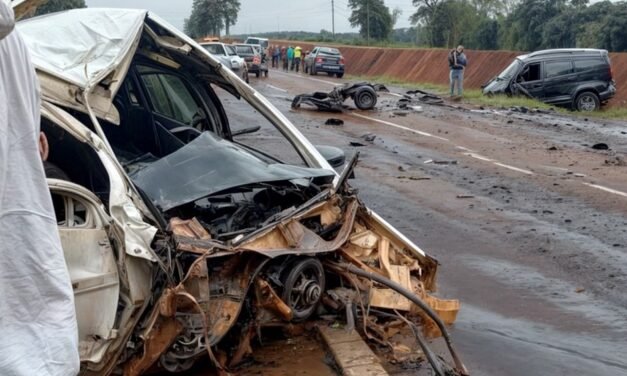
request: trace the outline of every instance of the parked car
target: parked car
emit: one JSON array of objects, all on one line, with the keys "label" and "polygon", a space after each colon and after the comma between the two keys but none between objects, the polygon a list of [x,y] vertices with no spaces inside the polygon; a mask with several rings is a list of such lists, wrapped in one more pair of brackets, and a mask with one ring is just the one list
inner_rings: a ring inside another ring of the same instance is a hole
[{"label": "parked car", "polygon": [[315,75],[320,72],[325,72],[330,76],[335,75],[339,78],[343,77],[345,70],[345,61],[339,50],[335,48],[325,47],[315,47],[305,58],[305,64],[304,68],[306,73],[313,75]]},{"label": "parked car", "polygon": [[514,95],[521,94],[538,99],[546,103],[569,107],[581,111],[592,111],[597,110],[617,93],[607,50],[591,49],[554,49],[534,52],[530,54],[517,57],[507,68],[483,87],[483,94],[501,94]]},{"label": "parked car", "polygon": [[[30,50],[42,86],[41,129],[47,135],[50,151],[48,161],[64,172],[65,180],[49,180],[65,257],[74,288],[80,343],[81,375],[139,375],[159,367],[171,372],[185,372],[201,357],[208,356],[216,367],[225,370],[241,362],[253,335],[263,328],[307,320],[321,308],[340,317],[351,306],[359,321],[367,314],[374,326],[393,321],[396,316],[372,309],[397,310],[416,325],[435,323],[445,337],[459,373],[468,374],[451,345],[447,330],[437,313],[445,310],[450,324],[459,308],[457,301],[443,301],[427,294],[435,289],[437,262],[365,205],[347,182],[356,162],[355,156],[338,175],[315,147],[275,107],[196,42],[155,15],[143,10],[86,8],[64,11],[19,22],[17,26]],[[240,139],[259,130],[264,120],[302,160],[301,165],[288,164]],[[228,116],[224,106],[238,100],[253,108],[259,124],[242,124],[238,113]],[[77,55],[90,57],[77,65]],[[441,361],[429,356],[435,367]]]},{"label": "parked car", "polygon": [[267,49],[269,45],[269,41],[267,38],[253,37],[247,37],[244,43],[245,44],[247,44],[260,45],[263,50]]},{"label": "parked car", "polygon": [[213,42],[211,43],[201,43],[200,45],[220,60],[222,64],[238,74],[248,83],[249,81],[247,64],[244,58],[240,57],[236,52],[233,46],[222,43],[217,43]]},{"label": "parked car", "polygon": [[267,62],[264,61],[262,53],[252,45],[248,44],[234,44],[235,51],[240,57],[244,58],[247,64],[249,73],[253,73],[257,77],[263,75],[268,78],[268,69]]}]

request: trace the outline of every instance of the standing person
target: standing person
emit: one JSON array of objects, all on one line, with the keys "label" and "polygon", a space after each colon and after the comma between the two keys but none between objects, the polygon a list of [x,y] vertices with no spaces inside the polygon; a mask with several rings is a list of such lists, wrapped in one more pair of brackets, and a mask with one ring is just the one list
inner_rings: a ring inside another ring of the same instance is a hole
[{"label": "standing person", "polygon": [[294,50],[292,46],[290,45],[288,48],[287,52],[287,56],[289,68],[289,70],[294,70],[293,62],[294,58]]},{"label": "standing person", "polygon": [[287,72],[288,71],[288,67],[287,50],[285,46],[282,46],[281,49],[281,58],[283,69],[283,71]]},{"label": "standing person", "polygon": [[281,53],[281,51],[278,45],[275,45],[272,54],[272,60],[273,58],[272,65],[273,67],[278,69],[279,67],[279,60]]},{"label": "standing person", "polygon": [[34,375],[53,376],[77,375],[79,369],[78,336],[73,294],[70,277],[64,259],[50,194],[46,182],[38,145],[40,134],[40,95],[38,81],[26,47],[14,26],[14,13],[4,0],[0,1],[0,288],[0,374],[18,376]]},{"label": "standing person", "polygon": [[294,50],[294,64],[295,70],[297,73],[299,72],[299,68],[301,64],[302,52],[302,50],[300,46],[296,46]]},{"label": "standing person", "polygon": [[463,85],[464,71],[466,67],[467,63],[467,59],[464,53],[464,48],[461,44],[458,47],[450,52],[448,58],[450,73],[450,96],[453,97],[455,85],[457,84],[458,97],[463,95]]},{"label": "standing person", "polygon": [[310,51],[308,50],[306,50],[301,60],[302,64],[302,71],[305,72],[305,60],[308,55],[309,55]]}]

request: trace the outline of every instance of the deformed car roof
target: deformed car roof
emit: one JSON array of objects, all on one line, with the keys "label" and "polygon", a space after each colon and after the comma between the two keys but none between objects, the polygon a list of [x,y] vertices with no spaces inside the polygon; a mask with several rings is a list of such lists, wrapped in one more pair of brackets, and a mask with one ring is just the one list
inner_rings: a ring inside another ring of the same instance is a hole
[{"label": "deformed car roof", "polygon": [[[141,31],[147,14],[146,10],[116,9],[92,9],[88,8],[53,14],[21,21],[18,25],[19,31],[29,47],[33,63],[41,70],[54,75],[83,89],[95,84],[111,73],[132,48],[134,42]],[[51,27],[48,17],[55,17],[56,27]]]}]

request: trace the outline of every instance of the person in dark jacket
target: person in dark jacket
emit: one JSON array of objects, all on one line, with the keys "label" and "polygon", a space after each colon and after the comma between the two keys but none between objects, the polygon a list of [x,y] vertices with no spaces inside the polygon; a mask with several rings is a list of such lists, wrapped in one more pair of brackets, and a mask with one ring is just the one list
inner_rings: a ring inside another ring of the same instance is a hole
[{"label": "person in dark jacket", "polygon": [[448,58],[450,73],[450,97],[454,96],[455,85],[457,85],[458,96],[462,97],[463,93],[463,84],[464,72],[467,65],[467,59],[464,53],[464,48],[461,44],[458,47],[450,52]]}]

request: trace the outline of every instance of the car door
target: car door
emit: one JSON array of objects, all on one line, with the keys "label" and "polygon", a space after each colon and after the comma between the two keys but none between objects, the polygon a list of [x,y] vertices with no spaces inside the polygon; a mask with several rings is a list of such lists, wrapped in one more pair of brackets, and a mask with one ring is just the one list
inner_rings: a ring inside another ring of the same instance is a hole
[{"label": "car door", "polygon": [[306,56],[305,61],[307,67],[311,68],[312,66],[318,51],[318,48],[315,48]]},{"label": "car door", "polygon": [[79,333],[79,348],[81,361],[100,362],[111,341],[117,337],[117,331],[115,327],[120,288],[119,276],[113,249],[107,230],[110,221],[98,198],[82,186],[65,181],[50,179],[48,181],[55,210],[60,238],[74,293],[76,313]]},{"label": "car door", "polygon": [[544,62],[544,79],[545,95],[544,100],[549,103],[571,103],[574,87],[577,83],[577,74],[574,72],[572,60],[571,58],[560,59],[548,60]]},{"label": "car door", "polygon": [[518,75],[517,74],[516,82],[524,92],[532,97],[542,100],[544,97],[544,88],[543,69],[542,62],[533,62],[525,64]]}]

